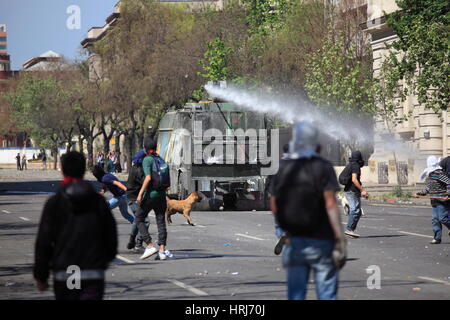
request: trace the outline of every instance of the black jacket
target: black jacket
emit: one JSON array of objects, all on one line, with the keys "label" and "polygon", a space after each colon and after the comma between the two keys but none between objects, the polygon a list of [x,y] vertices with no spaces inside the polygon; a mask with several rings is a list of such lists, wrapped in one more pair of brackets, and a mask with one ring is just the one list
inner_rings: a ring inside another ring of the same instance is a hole
[{"label": "black jacket", "polygon": [[57,271],[66,271],[69,265],[77,265],[82,270],[88,269],[105,270],[117,254],[117,230],[115,220],[104,198],[95,191],[92,185],[87,182],[73,182],[61,187],[55,195],[48,199],[44,207],[35,246],[34,278],[43,282],[48,279],[50,270]]}]

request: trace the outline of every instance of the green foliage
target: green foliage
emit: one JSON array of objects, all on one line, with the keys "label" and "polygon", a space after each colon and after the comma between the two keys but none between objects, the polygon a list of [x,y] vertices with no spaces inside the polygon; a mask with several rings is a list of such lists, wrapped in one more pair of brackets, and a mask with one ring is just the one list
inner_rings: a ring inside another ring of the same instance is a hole
[{"label": "green foliage", "polygon": [[210,81],[217,81],[226,80],[228,77],[228,69],[227,67],[229,54],[232,53],[232,49],[225,46],[225,44],[221,38],[216,38],[209,42],[207,46],[207,50],[204,55],[205,59],[201,59],[200,63],[202,67],[205,71],[205,73],[199,73],[199,75],[205,78]]},{"label": "green foliage", "polygon": [[398,36],[398,40],[389,45],[391,52],[387,60],[389,67],[385,75],[387,79],[387,84],[391,89],[403,81],[403,89],[399,92],[401,100],[410,94],[417,95],[419,103],[437,112],[447,109],[450,103],[450,42],[449,38],[450,8],[448,0],[396,0],[397,4],[401,10],[393,13],[388,16],[387,22]]},{"label": "green foliage", "polygon": [[344,45],[344,39],[340,36],[333,37],[329,36],[324,42],[321,48],[314,53],[308,56],[305,89],[310,99],[317,105],[326,109],[332,109],[342,113],[358,112],[366,115],[374,111],[374,107],[371,90],[371,76],[366,72],[364,64],[355,58],[355,49],[353,46],[346,49]]},{"label": "green foliage", "polygon": [[269,0],[244,0],[242,1],[247,12],[246,21],[252,34],[257,34],[266,35],[281,27],[284,22],[284,16],[289,10],[292,4],[292,1],[282,0],[271,1]]}]

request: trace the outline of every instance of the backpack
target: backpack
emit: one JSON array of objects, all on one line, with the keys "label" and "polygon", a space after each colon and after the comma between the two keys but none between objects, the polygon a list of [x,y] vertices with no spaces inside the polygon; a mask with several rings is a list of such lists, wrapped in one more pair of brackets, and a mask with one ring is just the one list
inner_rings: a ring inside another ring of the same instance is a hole
[{"label": "backpack", "polygon": [[323,190],[319,190],[318,185],[321,181],[318,175],[321,171],[321,166],[322,162],[319,157],[311,159],[304,159],[287,161],[286,165],[280,173],[278,182],[275,188],[275,193],[277,208],[276,218],[281,228],[293,236],[297,235],[308,234],[315,231],[319,227],[321,218],[326,215],[325,206],[323,195]]},{"label": "backpack", "polygon": [[340,174],[338,178],[339,183],[342,185],[346,186],[351,182],[352,176],[351,164],[349,163]]},{"label": "backpack", "polygon": [[129,171],[127,183],[127,197],[132,200],[137,198],[138,195],[143,183],[145,176],[142,165],[139,165],[133,164],[130,169]]},{"label": "backpack", "polygon": [[170,173],[169,168],[166,162],[158,155],[151,155],[153,159],[152,172],[151,178],[152,184],[152,189],[157,190],[164,190],[169,187],[170,187],[171,183],[170,182]]}]

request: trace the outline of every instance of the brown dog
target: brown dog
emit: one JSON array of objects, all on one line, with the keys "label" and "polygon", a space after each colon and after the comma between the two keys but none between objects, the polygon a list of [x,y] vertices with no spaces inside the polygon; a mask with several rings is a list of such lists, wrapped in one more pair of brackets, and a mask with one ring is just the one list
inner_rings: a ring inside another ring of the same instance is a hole
[{"label": "brown dog", "polygon": [[167,206],[166,213],[167,221],[170,225],[172,222],[171,215],[177,213],[181,213],[186,218],[188,223],[193,227],[194,224],[190,216],[190,213],[194,204],[199,200],[199,196],[197,192],[193,192],[184,200],[173,200],[167,197],[166,196]]}]

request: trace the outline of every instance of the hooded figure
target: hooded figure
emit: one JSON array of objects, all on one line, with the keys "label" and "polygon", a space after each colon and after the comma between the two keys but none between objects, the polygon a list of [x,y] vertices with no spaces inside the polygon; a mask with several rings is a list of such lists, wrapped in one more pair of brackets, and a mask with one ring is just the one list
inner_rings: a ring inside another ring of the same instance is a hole
[{"label": "hooded figure", "polygon": [[447,175],[448,176],[450,177],[450,156],[447,157],[443,159],[439,162],[439,165]]},{"label": "hooded figure", "polygon": [[351,157],[349,158],[349,162],[356,163],[361,167],[362,167],[366,164],[365,163],[363,159],[362,155],[360,151],[354,151],[351,153]]},{"label": "hooded figure", "polygon": [[431,173],[439,169],[443,169],[442,168],[439,164],[439,159],[435,156],[429,156],[427,159],[427,167],[422,173],[420,178],[422,180],[426,179],[429,175]]},{"label": "hooded figure", "polygon": [[289,159],[296,159],[318,157],[317,151],[319,146],[319,132],[315,126],[310,122],[303,121],[296,124],[293,130],[293,137],[289,144]]}]

